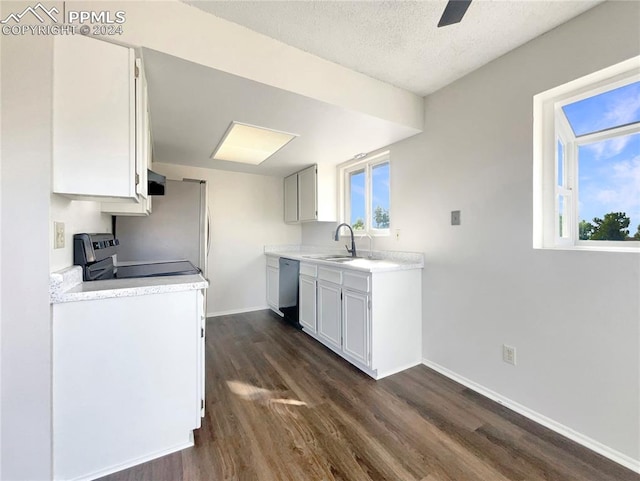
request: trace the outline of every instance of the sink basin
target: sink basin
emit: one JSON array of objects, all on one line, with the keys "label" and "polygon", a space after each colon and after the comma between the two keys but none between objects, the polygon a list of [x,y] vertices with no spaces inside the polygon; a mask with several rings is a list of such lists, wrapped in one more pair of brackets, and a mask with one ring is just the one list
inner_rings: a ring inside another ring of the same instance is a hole
[{"label": "sink basin", "polygon": [[375,267],[394,267],[398,264],[392,261],[379,259],[359,258],[345,258],[334,260],[337,262],[347,264],[351,266],[358,267],[368,268]]},{"label": "sink basin", "polygon": [[338,263],[341,264],[347,264],[351,266],[364,268],[381,267],[394,267],[398,265],[397,263],[387,260],[363,257],[353,257],[350,255],[345,255],[336,254],[332,255],[308,255],[302,256],[306,258]]},{"label": "sink basin", "polygon": [[335,257],[324,259],[323,260],[342,263],[356,261],[365,261],[366,259],[358,257],[344,256],[346,257]]},{"label": "sink basin", "polygon": [[347,260],[354,259],[351,255],[337,255],[333,254],[335,255],[314,255],[304,256],[302,257],[321,260],[343,262]]}]

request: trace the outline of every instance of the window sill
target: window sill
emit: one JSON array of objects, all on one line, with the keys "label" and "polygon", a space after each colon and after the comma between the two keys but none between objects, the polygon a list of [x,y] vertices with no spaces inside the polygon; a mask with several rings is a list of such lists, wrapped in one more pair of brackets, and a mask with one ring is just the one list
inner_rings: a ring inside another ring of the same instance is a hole
[{"label": "window sill", "polygon": [[555,246],[534,247],[535,250],[550,250],[573,251],[600,252],[618,252],[634,254],[640,254],[640,244],[633,243],[637,245],[629,246],[615,246],[597,245],[593,246],[589,245],[577,245]]}]

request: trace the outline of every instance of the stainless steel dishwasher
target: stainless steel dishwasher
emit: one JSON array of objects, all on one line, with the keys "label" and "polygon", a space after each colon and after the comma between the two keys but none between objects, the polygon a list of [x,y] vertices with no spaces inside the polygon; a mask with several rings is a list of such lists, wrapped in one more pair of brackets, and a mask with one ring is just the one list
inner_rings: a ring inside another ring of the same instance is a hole
[{"label": "stainless steel dishwasher", "polygon": [[299,327],[298,298],[299,270],[299,261],[281,257],[279,260],[279,309],[283,314],[285,319]]}]

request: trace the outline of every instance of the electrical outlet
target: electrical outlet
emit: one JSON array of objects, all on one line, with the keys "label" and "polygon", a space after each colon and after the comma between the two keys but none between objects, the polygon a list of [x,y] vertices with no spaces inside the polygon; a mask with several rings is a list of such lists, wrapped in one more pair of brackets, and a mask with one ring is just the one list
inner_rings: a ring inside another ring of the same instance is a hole
[{"label": "electrical outlet", "polygon": [[451,225],[460,225],[461,223],[461,214],[459,210],[455,210],[457,211],[451,211]]},{"label": "electrical outlet", "polygon": [[65,247],[65,224],[61,222],[54,222],[54,249],[59,249]]},{"label": "electrical outlet", "polygon": [[396,229],[395,232],[395,236],[397,241],[399,241],[400,235],[400,229]]},{"label": "electrical outlet", "polygon": [[511,364],[515,366],[516,364],[516,348],[512,346],[510,346],[503,344],[503,354],[502,354],[504,363],[505,362]]}]

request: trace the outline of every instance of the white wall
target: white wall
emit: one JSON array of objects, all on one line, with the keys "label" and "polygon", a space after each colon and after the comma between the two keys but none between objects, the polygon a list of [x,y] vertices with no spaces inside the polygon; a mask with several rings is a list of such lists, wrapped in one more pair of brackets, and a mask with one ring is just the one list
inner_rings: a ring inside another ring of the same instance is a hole
[{"label": "white wall", "polygon": [[[50,234],[49,245],[51,250],[50,263],[50,270],[53,272],[73,265],[73,235],[79,233],[112,232],[111,215],[100,213],[100,203],[96,202],[71,200],[58,194],[51,194],[50,213]],[[60,249],[53,249],[55,235],[53,222],[65,222],[65,247]]]},{"label": "white wall", "polygon": [[[1,353],[2,339],[2,297],[3,293],[2,284],[2,275],[0,274],[0,477],[2,472],[2,392],[2,357]],[[2,117],[0,113],[0,273],[2,272],[2,237],[2,197],[1,193],[2,181]],[[2,63],[0,60],[0,112],[2,112]],[[0,57],[2,50],[2,37],[0,34]],[[2,9],[0,7],[0,14],[2,13]]]},{"label": "white wall", "polygon": [[188,178],[206,180],[208,188],[208,205],[211,217],[211,247],[208,263],[210,285],[207,296],[207,316],[257,309],[266,309],[266,263],[263,249],[264,245],[299,244],[301,240],[301,228],[297,225],[286,225],[283,221],[283,179],[279,178],[170,164],[154,163],[153,170],[174,179]]},{"label": "white wall", "polygon": [[[49,216],[51,149],[51,101],[52,37],[27,35],[22,37],[4,36],[1,47],[2,79],[2,147],[2,161],[0,177],[1,238],[1,324],[2,336],[0,349],[2,394],[1,413],[2,462],[0,478],[4,480],[51,480],[51,368],[49,284]],[[1,3],[0,14],[3,18],[10,12],[24,8],[24,4]]]},{"label": "white wall", "polygon": [[[423,288],[424,358],[578,432],[581,436],[602,443],[611,456],[631,464],[640,460],[640,255],[620,253],[532,250],[532,95],[639,54],[640,2],[607,2],[427,97],[425,133],[391,146],[391,229],[401,229],[400,238],[375,239],[375,249],[419,250],[426,254]],[[326,226],[303,226],[303,242],[313,244],[324,243]],[[517,368],[501,362],[502,343],[517,347]],[[461,210],[462,226],[450,226],[450,210]]]}]

